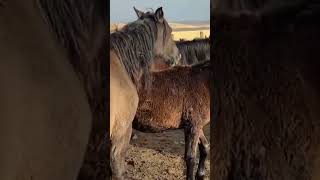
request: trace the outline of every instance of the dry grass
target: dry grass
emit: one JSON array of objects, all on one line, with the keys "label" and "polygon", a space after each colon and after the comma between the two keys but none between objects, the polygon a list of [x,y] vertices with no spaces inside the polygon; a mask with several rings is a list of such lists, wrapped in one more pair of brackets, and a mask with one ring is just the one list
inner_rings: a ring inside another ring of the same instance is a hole
[{"label": "dry grass", "polygon": [[173,31],[173,37],[175,41],[176,39],[176,41],[181,39],[188,40],[192,40],[196,38],[201,38],[200,36],[200,32],[204,33],[202,38],[211,36],[210,35],[210,31],[209,29],[207,30],[203,30],[187,31]]}]

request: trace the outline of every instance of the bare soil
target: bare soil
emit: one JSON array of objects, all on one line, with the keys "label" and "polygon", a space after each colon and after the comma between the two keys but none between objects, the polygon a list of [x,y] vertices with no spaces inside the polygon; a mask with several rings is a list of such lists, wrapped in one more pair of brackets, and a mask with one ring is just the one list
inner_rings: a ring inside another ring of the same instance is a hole
[{"label": "bare soil", "polygon": [[[131,142],[126,159],[127,166],[126,179],[141,180],[176,180],[185,179],[186,168],[185,163],[183,159],[184,153],[184,135],[183,130],[171,130],[166,132],[158,133],[144,133],[137,131],[135,131],[138,137],[137,139],[133,139]],[[209,160],[210,158],[208,155],[206,162],[206,178],[204,178],[209,180],[210,170],[210,164]],[[205,129],[205,134],[209,142],[210,140],[210,130],[208,125]],[[197,165],[196,164],[195,171],[196,172]],[[198,148],[197,153],[199,157]],[[197,160],[198,163],[198,157]]]}]

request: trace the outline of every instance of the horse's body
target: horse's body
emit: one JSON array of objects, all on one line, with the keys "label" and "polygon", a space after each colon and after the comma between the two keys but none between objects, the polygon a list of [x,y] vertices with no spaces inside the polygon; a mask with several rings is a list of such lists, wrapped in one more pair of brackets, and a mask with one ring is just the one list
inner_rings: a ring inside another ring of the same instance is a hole
[{"label": "horse's body", "polygon": [[210,59],[210,44],[209,39],[199,39],[201,40],[183,41],[177,41],[176,43],[179,50],[179,52],[181,55],[180,65],[190,65],[199,62],[204,61],[208,59]]},{"label": "horse's body", "polygon": [[319,45],[320,40],[319,27],[319,21],[313,21],[319,18],[319,7],[316,1],[263,1],[217,1],[213,4],[214,36],[213,44],[214,50],[212,62],[214,96],[213,101],[213,113],[215,121],[211,125],[211,139],[213,146],[211,150],[211,178],[217,180],[237,179],[242,180],[252,179],[267,180],[315,180],[320,179],[320,115],[319,111],[320,103],[319,58]]},{"label": "horse's body", "polygon": [[135,9],[139,19],[123,28],[121,30],[111,34],[110,65],[110,115],[111,161],[112,179],[123,179],[124,171],[125,156],[132,130],[132,123],[139,101],[137,90],[139,81],[142,77],[145,83],[142,88],[148,88],[149,71],[150,65],[155,56],[162,56],[166,59],[173,59],[178,57],[178,50],[174,42],[171,37],[171,29],[165,19],[164,20],[162,9],[160,8],[154,13],[144,13]]},{"label": "horse's body", "polygon": [[187,179],[193,179],[193,170],[195,163],[195,156],[197,145],[199,142],[200,158],[199,168],[196,176],[203,178],[204,176],[204,164],[208,151],[209,146],[203,132],[203,127],[210,122],[210,105],[209,82],[210,75],[208,66],[209,61],[192,66],[176,66],[166,70],[156,72],[152,72],[151,77],[153,82],[153,86],[149,92],[143,90],[139,91],[139,105],[133,124],[133,128],[144,132],[159,132],[170,129],[184,129],[185,131],[186,142],[185,157],[187,168]]},{"label": "horse's body", "polygon": [[[70,47],[66,47],[66,52],[62,47],[61,43],[55,40],[53,32],[49,25],[56,26],[59,21],[49,24],[45,23],[43,12],[56,16],[57,4],[41,0],[41,7],[34,1],[0,1],[0,81],[1,85],[0,96],[0,141],[1,145],[0,152],[0,180],[7,180],[15,179],[20,180],[30,179],[37,180],[76,180],[84,158],[91,128],[92,114],[83,82],[79,80],[77,73],[87,77],[77,70],[74,66],[82,64],[77,60],[67,56]],[[82,59],[90,62],[95,55],[88,52],[93,57]],[[51,12],[41,8],[46,5],[50,7]],[[70,16],[64,20],[69,23],[73,20]],[[101,39],[104,37],[97,33],[95,38]],[[92,26],[91,28],[104,28],[103,23],[102,26]],[[70,34],[66,33],[65,35],[71,42]],[[89,41],[83,40],[84,45],[89,45]],[[94,20],[101,21],[97,15]],[[68,9],[77,11],[76,7]],[[83,28],[77,31],[82,33]],[[101,45],[96,44],[97,49]],[[59,1],[61,5],[66,5]],[[79,53],[83,53],[82,48]]]}]

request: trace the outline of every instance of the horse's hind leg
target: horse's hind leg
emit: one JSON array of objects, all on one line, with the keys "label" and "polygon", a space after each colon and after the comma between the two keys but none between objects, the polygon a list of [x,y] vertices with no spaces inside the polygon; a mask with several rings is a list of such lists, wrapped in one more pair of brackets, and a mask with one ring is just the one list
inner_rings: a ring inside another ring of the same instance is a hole
[{"label": "horse's hind leg", "polygon": [[199,130],[198,130],[194,128],[188,127],[189,128],[185,128],[185,141],[186,139],[185,146],[185,150],[186,150],[185,154],[185,158],[187,169],[187,177],[186,175],[187,180],[192,180],[194,179],[194,175],[193,175],[195,163],[196,153],[197,146],[199,139]]},{"label": "horse's hind leg", "polygon": [[123,180],[124,178],[125,166],[125,162],[126,152],[129,145],[129,143],[131,136],[132,131],[132,127],[130,124],[129,127],[127,129],[123,130],[120,131],[121,135],[117,136],[114,136],[112,139],[112,145],[110,154],[111,156],[111,164],[112,176],[112,180]]},{"label": "horse's hind leg", "polygon": [[201,180],[203,180],[205,175],[205,161],[207,156],[209,152],[209,144],[204,134],[202,128],[200,131],[199,140],[200,138],[199,146],[199,150],[200,156],[198,168],[196,175],[196,179]]}]

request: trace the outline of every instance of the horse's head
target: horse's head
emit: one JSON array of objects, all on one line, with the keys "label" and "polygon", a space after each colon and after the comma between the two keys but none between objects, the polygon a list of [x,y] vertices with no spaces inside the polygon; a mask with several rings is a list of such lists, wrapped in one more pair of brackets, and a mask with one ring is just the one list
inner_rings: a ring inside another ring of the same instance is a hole
[{"label": "horse's head", "polygon": [[180,60],[180,55],[177,47],[174,41],[173,41],[171,33],[172,33],[172,29],[164,17],[164,14],[162,10],[162,7],[158,8],[154,13],[152,12],[148,12],[144,13],[144,12],[137,10],[134,6],[134,9],[137,15],[139,20],[145,21],[149,21],[153,22],[154,26],[153,32],[154,30],[156,35],[155,39],[153,52],[155,56],[162,57],[164,58],[160,58],[172,64],[176,64]]}]

